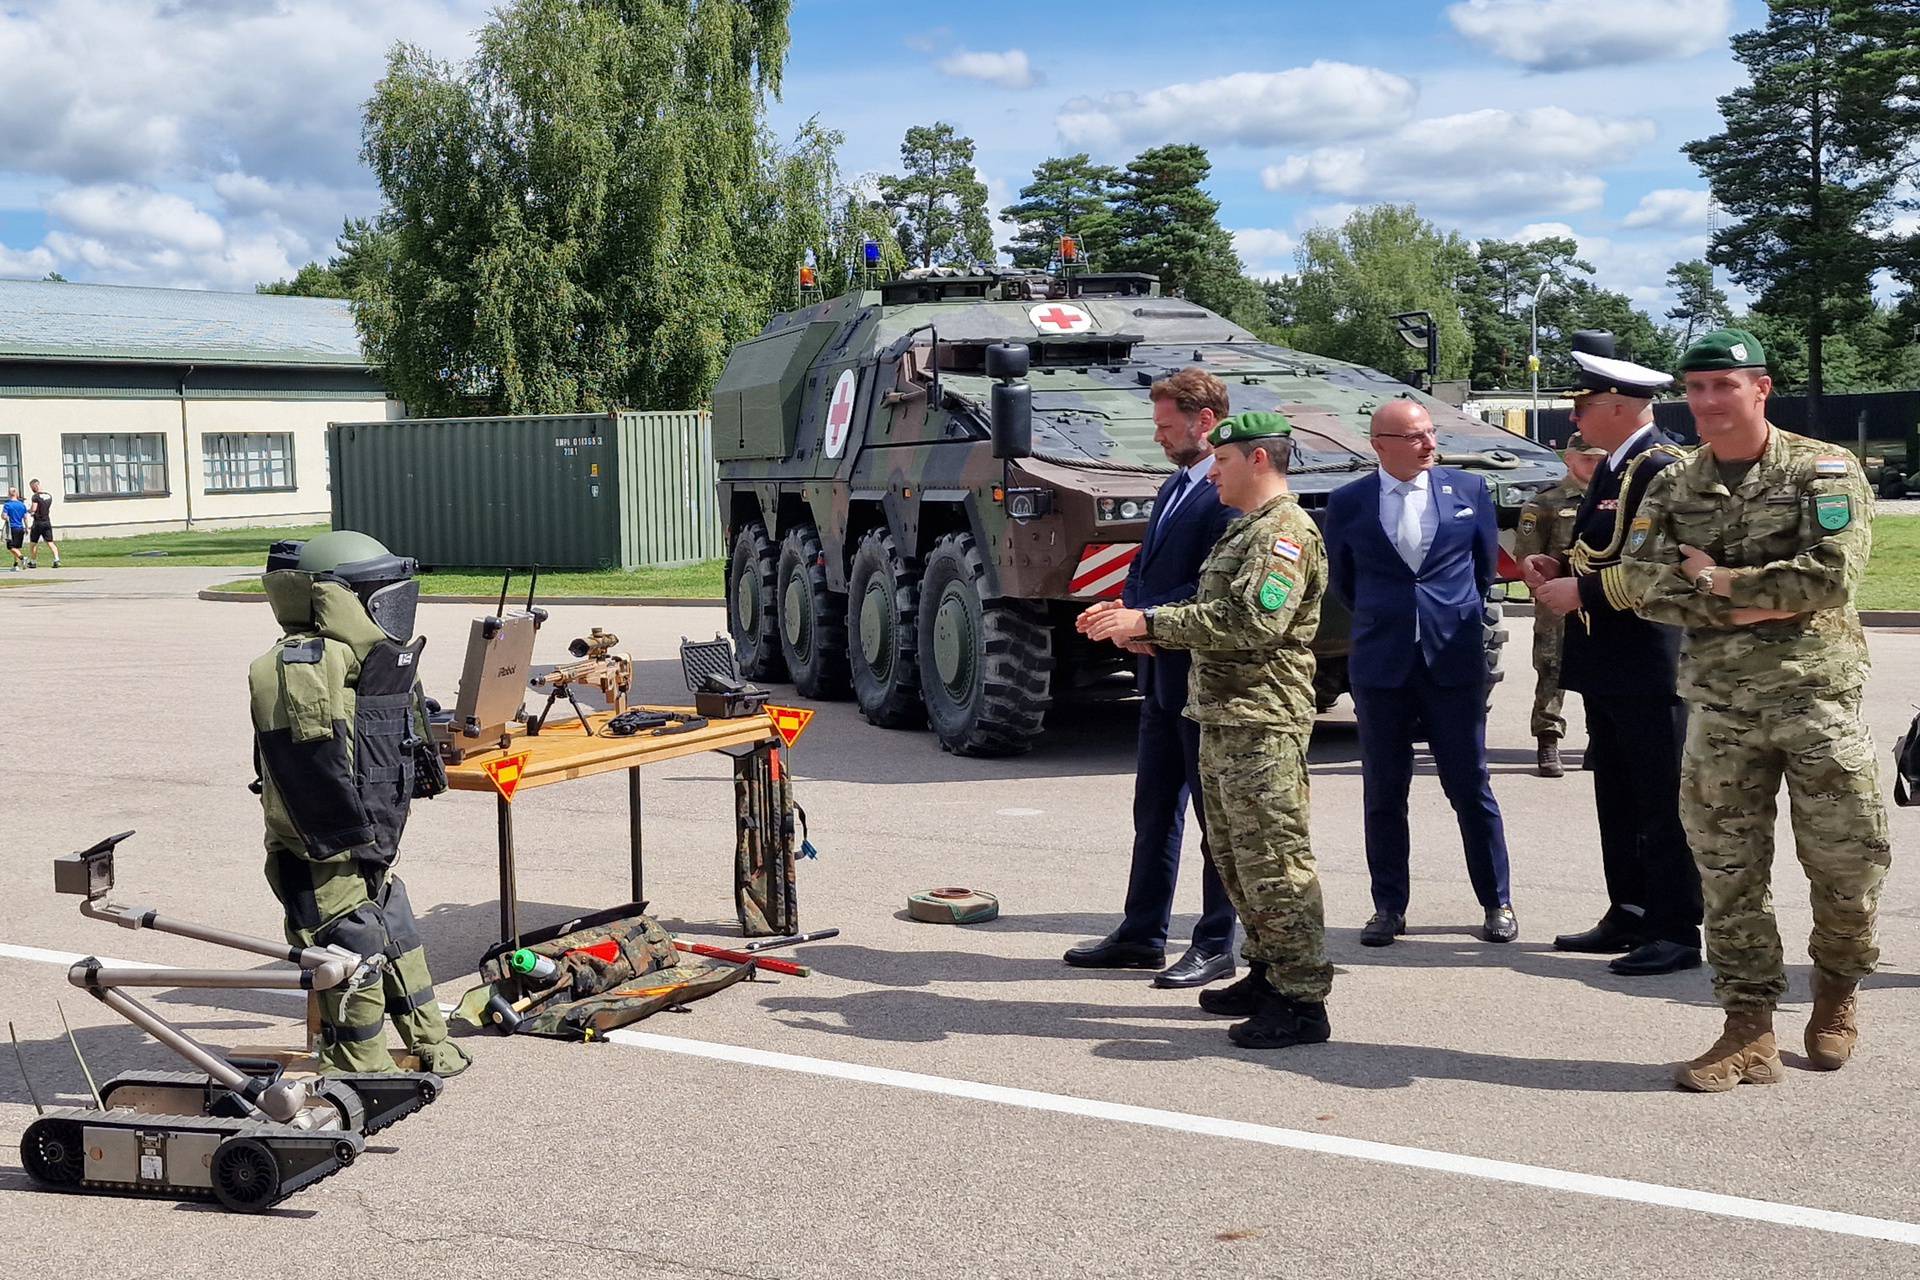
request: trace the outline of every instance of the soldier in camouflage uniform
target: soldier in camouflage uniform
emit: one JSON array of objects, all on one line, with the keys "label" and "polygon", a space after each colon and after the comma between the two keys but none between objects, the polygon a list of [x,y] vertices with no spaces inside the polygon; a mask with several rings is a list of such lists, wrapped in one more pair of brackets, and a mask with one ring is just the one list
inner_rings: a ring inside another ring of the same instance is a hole
[{"label": "soldier in camouflage uniform", "polygon": [[1644,616],[1685,630],[1680,692],[1690,706],[1681,795],[1682,818],[1702,877],[1707,952],[1726,1029],[1710,1050],[1676,1070],[1676,1083],[1689,1090],[1716,1091],[1782,1079],[1771,1017],[1787,988],[1770,892],[1776,795],[1784,777],[1798,856],[1811,884],[1814,1007],[1803,1038],[1812,1065],[1829,1071],[1845,1064],[1857,1039],[1855,986],[1876,968],[1875,909],[1890,856],[1888,826],[1861,704],[1869,657],[1853,600],[1870,553],[1872,501],[1861,467],[1846,449],[1788,433],[1767,422],[1764,403],[1771,388],[1761,344],[1744,330],[1708,333],[1687,349],[1680,366],[1703,448],[1659,474],[1627,535],[1627,560],[1608,572]]},{"label": "soldier in camouflage uniform", "polygon": [[1249,973],[1227,988],[1200,994],[1203,1010],[1247,1019],[1229,1029],[1233,1043],[1256,1050],[1323,1042],[1331,1035],[1324,1004],[1333,974],[1325,952],[1322,896],[1309,844],[1307,750],[1314,712],[1312,651],[1326,580],[1325,552],[1318,530],[1286,486],[1292,424],[1277,413],[1248,413],[1225,419],[1211,433],[1220,501],[1247,513],[1231,523],[1205,563],[1193,601],[1140,611],[1110,603],[1087,610],[1077,625],[1094,640],[1137,640],[1194,653],[1186,715],[1201,725],[1200,766],[1211,856],[1243,925]]},{"label": "soldier in camouflage uniform", "polygon": [[[1569,439],[1563,456],[1568,468],[1567,477],[1522,506],[1513,549],[1514,560],[1522,562],[1531,554],[1563,555],[1574,541],[1581,500],[1606,450],[1588,447],[1576,431]],[[1531,718],[1531,731],[1537,742],[1537,771],[1542,777],[1559,778],[1565,774],[1558,747],[1566,729],[1560,673],[1564,616],[1536,608],[1533,615],[1532,663],[1537,676]]]},{"label": "soldier in camouflage uniform", "polygon": [[[412,560],[395,556],[365,534],[337,530],[305,542],[276,544],[262,582],[284,635],[249,671],[257,779],[266,821],[267,879],[286,912],[286,936],[298,946],[336,945],[368,957],[385,956],[381,986],[320,993],[322,1068],[349,1073],[395,1070],[383,1036],[389,1014],[424,1070],[452,1076],[469,1065],[465,1051],[449,1041],[404,885],[391,872],[412,799],[445,789],[445,777],[431,751],[416,753],[429,739],[416,671],[424,640],[412,638],[417,591]],[[434,777],[419,778],[422,763]]]}]

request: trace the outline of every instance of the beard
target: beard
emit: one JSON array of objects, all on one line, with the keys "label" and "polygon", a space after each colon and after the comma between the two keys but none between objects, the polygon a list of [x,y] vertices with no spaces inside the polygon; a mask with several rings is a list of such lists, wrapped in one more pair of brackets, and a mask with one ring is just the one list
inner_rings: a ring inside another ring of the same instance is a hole
[{"label": "beard", "polygon": [[1177,448],[1171,447],[1163,447],[1163,452],[1176,467],[1185,468],[1193,465],[1206,456],[1206,451],[1196,444],[1188,444]]}]

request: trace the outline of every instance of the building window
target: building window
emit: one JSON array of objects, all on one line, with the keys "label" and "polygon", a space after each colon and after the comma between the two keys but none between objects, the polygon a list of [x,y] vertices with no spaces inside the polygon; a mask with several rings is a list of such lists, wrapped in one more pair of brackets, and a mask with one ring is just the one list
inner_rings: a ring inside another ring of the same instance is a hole
[{"label": "building window", "polygon": [[20,436],[13,434],[0,434],[0,495],[9,488],[24,491],[25,487],[21,478],[19,447]]},{"label": "building window", "polygon": [[201,436],[205,463],[205,488],[208,493],[283,491],[295,488],[293,464],[293,436],[289,433],[246,433],[242,434],[209,434]]},{"label": "building window", "polygon": [[70,498],[133,497],[164,496],[168,495],[165,439],[161,433],[144,434],[68,434],[62,436],[65,495]]}]

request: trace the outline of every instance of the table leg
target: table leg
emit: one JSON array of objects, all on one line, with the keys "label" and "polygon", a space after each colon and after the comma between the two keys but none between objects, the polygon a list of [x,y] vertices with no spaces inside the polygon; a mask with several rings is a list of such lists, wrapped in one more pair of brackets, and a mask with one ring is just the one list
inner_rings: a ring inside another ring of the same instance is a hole
[{"label": "table leg", "polygon": [[633,902],[644,901],[643,848],[643,813],[641,792],[640,771],[639,767],[630,767],[627,771],[629,808],[631,893]]},{"label": "table leg", "polygon": [[511,804],[504,796],[496,796],[499,868],[500,916],[501,937],[503,941],[512,940],[517,948],[519,936],[517,925],[517,887]]}]

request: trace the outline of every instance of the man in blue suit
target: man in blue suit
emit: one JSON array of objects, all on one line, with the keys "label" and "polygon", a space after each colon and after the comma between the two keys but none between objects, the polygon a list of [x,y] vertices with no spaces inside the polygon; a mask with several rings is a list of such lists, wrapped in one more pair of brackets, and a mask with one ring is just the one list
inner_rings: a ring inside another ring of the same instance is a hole
[{"label": "man in blue suit", "polygon": [[1456,814],[1472,885],[1485,914],[1482,938],[1505,943],[1517,937],[1502,816],[1492,793],[1485,754],[1487,674],[1483,604],[1494,578],[1498,539],[1492,495],[1481,477],[1438,465],[1437,441],[1429,413],[1417,400],[1397,398],[1380,407],[1371,418],[1371,441],[1380,461],[1379,473],[1341,487],[1328,500],[1326,527],[1332,590],[1353,610],[1349,674],[1358,723],[1363,775],[1365,841],[1375,911],[1361,933],[1363,945],[1386,946],[1403,932],[1410,893],[1408,809],[1414,739],[1425,731],[1445,794]]},{"label": "man in blue suit", "polygon": [[[1153,983],[1162,987],[1196,987],[1234,975],[1235,910],[1205,849],[1206,820],[1198,771],[1199,725],[1181,715],[1188,694],[1189,653],[1128,644],[1139,656],[1139,689],[1144,696],[1139,718],[1134,806],[1134,848],[1122,923],[1102,940],[1070,949],[1063,958],[1075,967],[1161,969]],[[1228,391],[1220,379],[1200,368],[1188,368],[1151,386],[1156,441],[1176,469],[1159,491],[1142,545],[1130,567],[1122,597],[1126,608],[1140,609],[1187,600],[1195,594],[1201,566],[1231,520],[1241,513],[1221,504],[1210,475],[1214,461],[1207,435],[1229,412]],[[1162,970],[1190,796],[1202,835],[1202,913],[1186,954]]]}]

